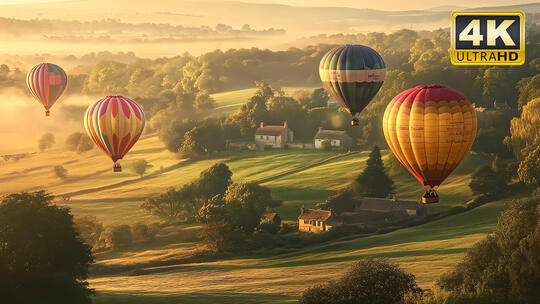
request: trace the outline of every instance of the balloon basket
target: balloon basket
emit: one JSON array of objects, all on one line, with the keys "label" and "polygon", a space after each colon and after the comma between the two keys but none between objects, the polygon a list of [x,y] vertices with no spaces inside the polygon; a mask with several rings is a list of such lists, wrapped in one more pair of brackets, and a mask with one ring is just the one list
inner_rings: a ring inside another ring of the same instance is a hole
[{"label": "balloon basket", "polygon": [[422,203],[427,204],[435,203],[439,202],[439,198],[437,193],[433,190],[431,191],[427,191],[422,197]]},{"label": "balloon basket", "polygon": [[50,112],[51,111],[47,110],[46,109],[45,114],[46,117],[50,116]]},{"label": "balloon basket", "polygon": [[359,119],[357,118],[353,118],[351,122],[351,125],[354,126],[359,126]]},{"label": "balloon basket", "polygon": [[113,167],[113,172],[122,172],[122,169],[120,165],[119,164],[115,164]]}]

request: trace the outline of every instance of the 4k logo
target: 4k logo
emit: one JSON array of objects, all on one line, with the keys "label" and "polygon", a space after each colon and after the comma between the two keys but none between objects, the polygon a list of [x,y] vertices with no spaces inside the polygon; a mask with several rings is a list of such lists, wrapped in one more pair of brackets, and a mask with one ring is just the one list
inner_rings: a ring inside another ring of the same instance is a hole
[{"label": "4k logo", "polygon": [[525,28],[524,13],[520,11],[458,11],[452,13],[451,40],[451,58],[452,64],[459,65],[520,65],[524,63],[525,59]]}]

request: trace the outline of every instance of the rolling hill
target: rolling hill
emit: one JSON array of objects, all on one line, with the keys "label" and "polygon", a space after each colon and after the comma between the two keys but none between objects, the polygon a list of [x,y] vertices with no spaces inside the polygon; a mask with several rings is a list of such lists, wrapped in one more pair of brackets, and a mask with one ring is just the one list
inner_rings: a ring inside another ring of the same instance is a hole
[{"label": "rolling hill", "polygon": [[[230,257],[211,262],[185,263],[182,259],[191,256],[198,247],[196,235],[200,228],[197,224],[168,228],[182,238],[170,241],[166,237],[148,245],[135,246],[126,250],[98,253],[97,266],[111,266],[129,265],[130,273],[95,274],[89,282],[97,291],[96,303],[239,303],[275,303],[294,302],[306,287],[333,277],[342,272],[355,260],[365,256],[387,257],[415,275],[422,288],[431,288],[441,273],[451,268],[472,245],[493,230],[498,215],[509,199],[505,199],[487,204],[473,210],[418,226],[381,234],[365,236],[350,236],[297,250],[281,249],[262,251],[250,256]],[[147,133],[122,162],[124,173],[114,175],[111,162],[97,149],[81,154],[66,151],[61,145],[47,152],[23,154],[21,159],[0,160],[0,194],[45,189],[59,196],[58,204],[69,206],[75,215],[94,215],[106,225],[138,222],[154,222],[158,220],[138,207],[144,198],[191,181],[202,171],[216,162],[224,162],[232,169],[234,181],[248,180],[261,181],[263,185],[270,188],[274,198],[284,202],[277,210],[285,221],[296,221],[300,206],[310,207],[327,198],[362,171],[369,152],[344,153],[309,150],[279,149],[267,151],[233,151],[221,153],[213,158],[195,161],[182,159],[166,150],[155,134]],[[460,205],[472,197],[468,185],[471,171],[492,160],[471,153],[440,188],[441,203],[427,207],[429,212],[436,212]],[[400,198],[418,199],[424,190],[409,173],[398,172],[392,175]],[[252,89],[214,94],[218,107],[233,108],[253,94]],[[141,178],[130,170],[130,162],[137,159],[146,159],[153,167]],[[65,180],[54,176],[52,168],[62,164],[69,172]],[[383,150],[383,159],[388,160],[388,152]],[[168,262],[156,267],[155,261]]]}]

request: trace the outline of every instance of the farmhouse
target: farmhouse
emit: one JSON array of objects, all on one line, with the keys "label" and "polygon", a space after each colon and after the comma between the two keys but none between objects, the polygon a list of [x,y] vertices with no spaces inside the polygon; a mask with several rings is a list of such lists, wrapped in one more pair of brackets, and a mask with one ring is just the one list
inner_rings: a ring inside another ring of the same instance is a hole
[{"label": "farmhouse", "polygon": [[331,211],[323,210],[307,209],[301,208],[299,219],[299,230],[302,231],[317,233],[327,231],[333,227],[343,225],[378,225],[385,223],[401,220],[418,215],[426,209],[420,202],[414,201],[398,200],[395,196],[391,199],[377,198],[368,197],[356,199],[357,205],[353,212],[343,212],[337,216]]},{"label": "farmhouse", "polygon": [[259,147],[270,146],[276,148],[280,148],[285,147],[286,144],[293,141],[293,131],[288,128],[286,120],[283,125],[265,125],[261,121],[260,125],[255,134],[255,142]]},{"label": "farmhouse", "polygon": [[314,138],[314,145],[316,149],[323,149],[323,143],[325,140],[329,141],[332,146],[339,149],[347,149],[351,147],[352,142],[352,138],[343,131],[339,130],[326,130],[320,127],[317,133]]},{"label": "farmhouse", "polygon": [[335,221],[335,216],[332,211],[312,209],[306,209],[302,206],[300,210],[299,223],[299,230],[301,231],[318,233],[327,231],[333,227],[340,224]]},{"label": "farmhouse", "polygon": [[366,197],[362,198],[360,203],[355,209],[355,211],[363,211],[367,210],[372,211],[387,213],[401,213],[407,216],[417,215],[417,212],[422,205],[417,201],[413,201],[399,200],[395,195],[392,199],[378,198]]}]

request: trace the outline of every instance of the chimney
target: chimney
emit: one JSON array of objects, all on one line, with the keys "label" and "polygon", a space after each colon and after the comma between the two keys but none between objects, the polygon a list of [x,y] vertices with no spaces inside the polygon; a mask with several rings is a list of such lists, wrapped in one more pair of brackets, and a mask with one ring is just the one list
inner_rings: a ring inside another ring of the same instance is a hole
[{"label": "chimney", "polygon": [[334,214],[333,210],[331,207],[329,211],[330,211],[330,216],[333,216]]},{"label": "chimney", "polygon": [[287,121],[284,121],[284,125],[283,123],[284,128],[287,128]]},{"label": "chimney", "polygon": [[303,204],[300,209],[301,214],[299,215],[303,215],[304,213],[304,209],[305,211],[304,206]]},{"label": "chimney", "polygon": [[323,127],[321,125],[318,130],[319,132],[323,130]]},{"label": "chimney", "polygon": [[260,128],[263,128],[264,126],[264,122],[260,122]]},{"label": "chimney", "polygon": [[395,195],[393,195],[393,201],[396,202],[397,202],[397,196]]}]

